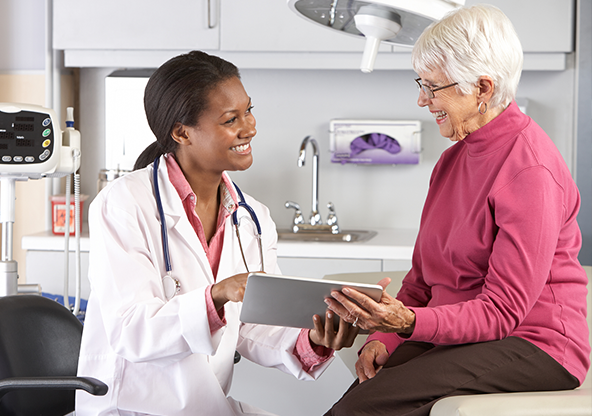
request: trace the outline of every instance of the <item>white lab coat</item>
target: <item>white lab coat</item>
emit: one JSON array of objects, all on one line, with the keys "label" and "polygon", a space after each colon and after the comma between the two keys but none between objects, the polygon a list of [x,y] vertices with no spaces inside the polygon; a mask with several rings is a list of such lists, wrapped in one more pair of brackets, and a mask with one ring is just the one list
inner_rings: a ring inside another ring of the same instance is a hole
[{"label": "white lab coat", "polygon": [[[323,372],[330,360],[309,374],[303,371],[293,352],[300,330],[239,323],[240,303],[227,303],[224,308],[227,326],[211,335],[206,311],[205,290],[215,280],[201,244],[186,215],[179,196],[169,180],[165,159],[161,158],[158,175],[161,197],[166,220],[173,275],[181,282],[181,292],[169,301],[165,301],[161,279],[165,272],[160,225],[152,184],[152,165],[118,179],[103,190],[90,205],[89,220],[91,241],[89,271],[91,287],[81,347],[78,374],[103,380],[110,388],[106,396],[96,397],[83,392],[77,392],[77,416],[118,415],[183,415],[232,416],[240,414],[269,415],[263,411],[228,397],[233,371],[235,349],[245,358],[265,366],[274,367],[304,380],[313,380]],[[277,232],[267,208],[246,194],[246,201],[257,213],[262,229],[265,270],[269,273],[278,273],[276,253]],[[246,271],[230,216],[225,223],[224,243],[218,274],[218,280]],[[240,209],[240,233],[249,268],[253,271],[261,269],[254,225],[245,209]]]}]

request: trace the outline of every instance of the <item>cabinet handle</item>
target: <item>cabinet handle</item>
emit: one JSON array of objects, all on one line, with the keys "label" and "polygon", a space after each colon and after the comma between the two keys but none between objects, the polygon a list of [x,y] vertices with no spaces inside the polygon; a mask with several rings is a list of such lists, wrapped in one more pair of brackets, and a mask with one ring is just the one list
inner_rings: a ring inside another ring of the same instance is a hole
[{"label": "cabinet handle", "polygon": [[214,7],[212,7],[212,3],[216,3],[216,6],[217,6],[217,1],[219,0],[209,0],[207,1],[208,11],[207,9],[208,15],[208,29],[212,29],[216,27],[216,20],[218,19],[213,19],[212,17],[212,13],[213,11],[216,15],[217,13],[217,7]]}]

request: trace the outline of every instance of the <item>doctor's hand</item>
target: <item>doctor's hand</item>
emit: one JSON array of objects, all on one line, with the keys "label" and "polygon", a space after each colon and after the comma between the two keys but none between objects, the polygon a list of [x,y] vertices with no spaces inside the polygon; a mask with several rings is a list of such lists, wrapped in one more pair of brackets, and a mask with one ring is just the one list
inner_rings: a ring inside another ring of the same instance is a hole
[{"label": "doctor's hand", "polygon": [[386,333],[396,333],[409,335],[413,332],[415,325],[415,313],[403,305],[403,303],[389,295],[385,290],[391,280],[390,278],[384,278],[378,284],[383,287],[381,299],[377,302],[368,296],[352,288],[344,288],[342,292],[334,291],[331,294],[332,298],[326,298],[327,306],[343,319],[351,323],[355,322],[358,327],[369,330],[371,332],[378,331]]},{"label": "doctor's hand", "polygon": [[327,309],[325,317],[325,325],[318,314],[313,316],[314,327],[315,328],[309,331],[309,338],[312,343],[326,347],[337,351],[345,347],[351,347],[360,329],[352,326],[343,320],[340,320],[337,332],[334,326],[335,313]]},{"label": "doctor's hand", "polygon": [[247,281],[248,273],[242,273],[227,278],[220,281],[212,286],[211,291],[212,299],[214,303],[216,310],[220,310],[226,302],[239,302],[243,301],[244,294]]},{"label": "doctor's hand", "polygon": [[386,347],[380,341],[374,340],[364,346],[355,365],[356,372],[360,383],[374,377],[377,373],[386,363],[389,357]]}]

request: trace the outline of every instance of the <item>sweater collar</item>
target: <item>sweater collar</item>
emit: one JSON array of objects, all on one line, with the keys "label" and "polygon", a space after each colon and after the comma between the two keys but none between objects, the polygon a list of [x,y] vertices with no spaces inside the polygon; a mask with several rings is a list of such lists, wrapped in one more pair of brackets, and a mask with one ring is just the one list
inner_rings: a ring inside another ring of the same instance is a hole
[{"label": "sweater collar", "polygon": [[470,157],[482,156],[496,151],[502,147],[508,142],[516,137],[519,132],[523,130],[528,123],[530,119],[521,112],[515,101],[512,101],[508,107],[498,116],[482,127],[466,136],[462,143],[466,144]]}]

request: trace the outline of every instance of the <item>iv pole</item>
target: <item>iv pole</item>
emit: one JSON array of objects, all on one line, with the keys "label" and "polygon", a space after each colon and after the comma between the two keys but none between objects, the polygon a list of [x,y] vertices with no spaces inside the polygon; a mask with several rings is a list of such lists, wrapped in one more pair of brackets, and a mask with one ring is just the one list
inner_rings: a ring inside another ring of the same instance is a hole
[{"label": "iv pole", "polygon": [[13,227],[15,220],[15,204],[16,200],[15,191],[15,180],[27,180],[27,178],[7,177],[3,176],[0,180],[0,221],[2,224],[2,255],[0,263],[0,296],[7,296],[17,294],[18,288],[18,264],[13,258]]}]

